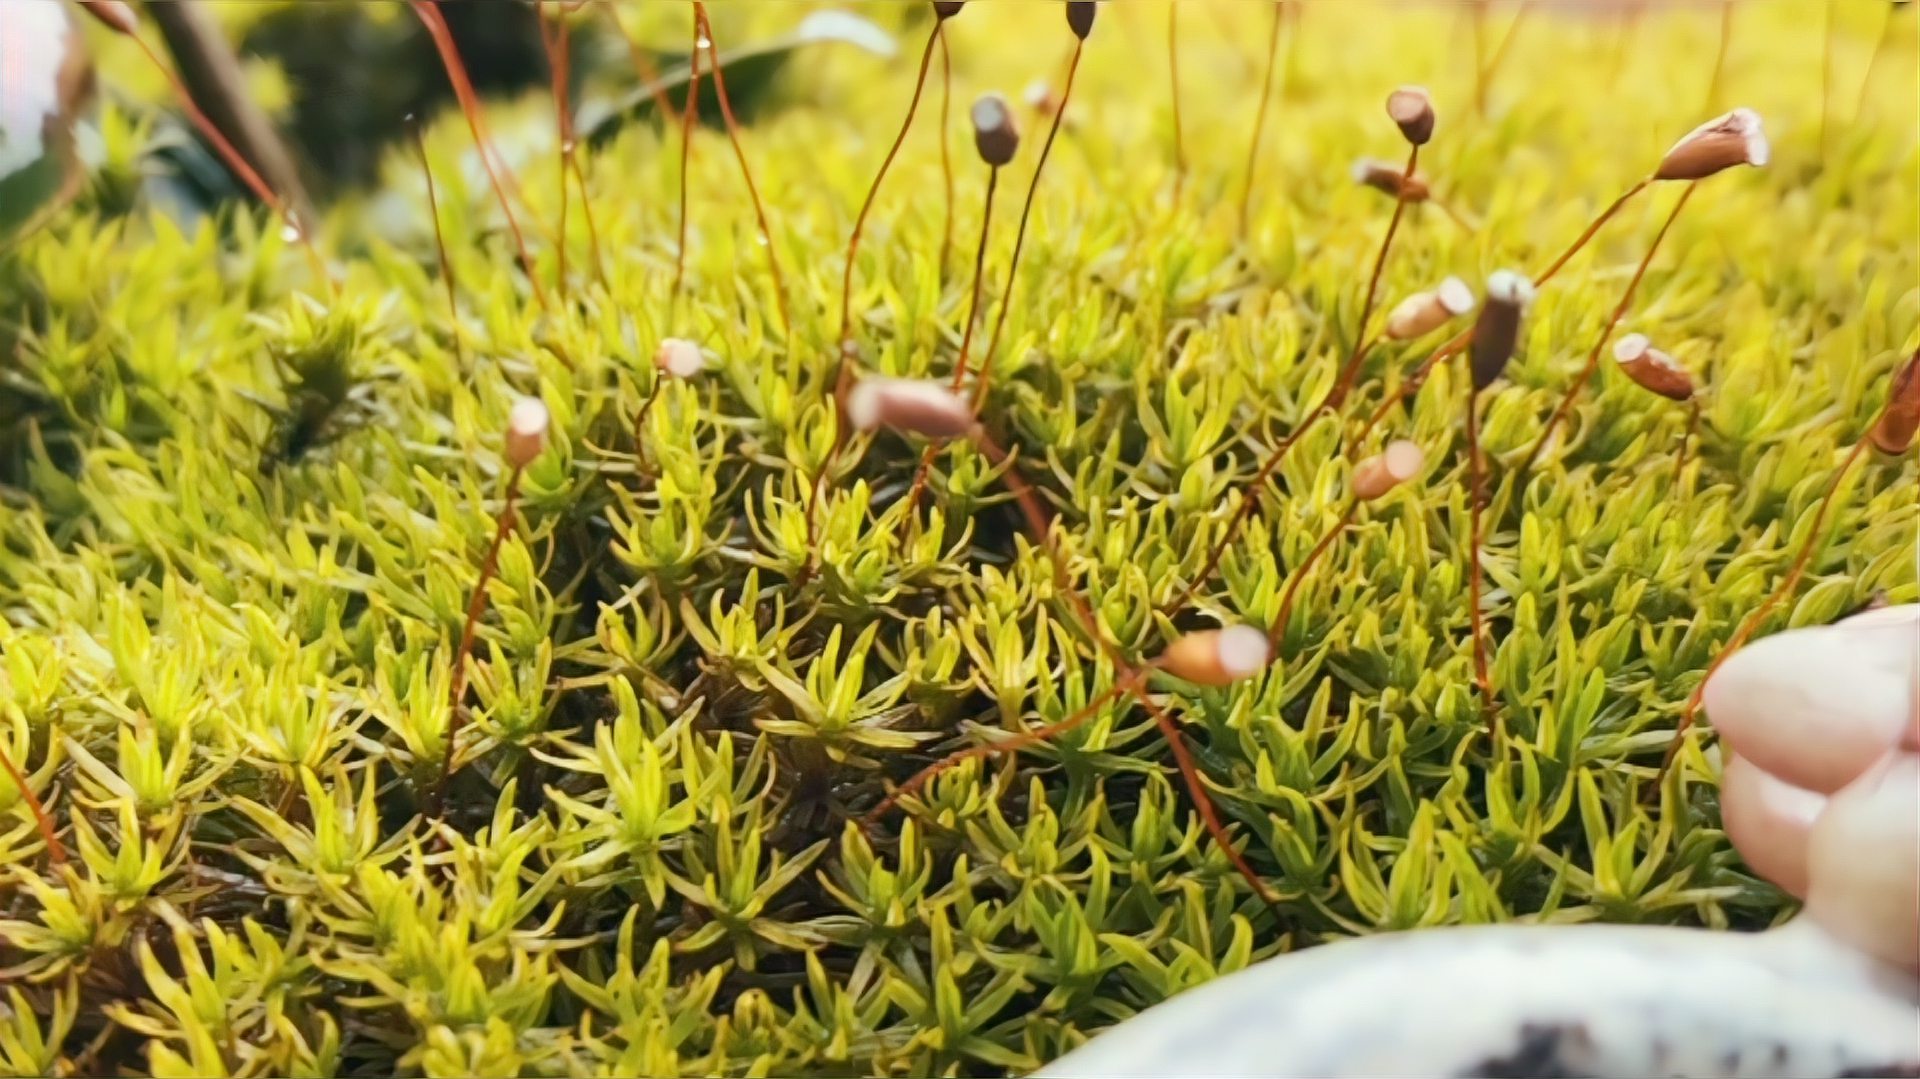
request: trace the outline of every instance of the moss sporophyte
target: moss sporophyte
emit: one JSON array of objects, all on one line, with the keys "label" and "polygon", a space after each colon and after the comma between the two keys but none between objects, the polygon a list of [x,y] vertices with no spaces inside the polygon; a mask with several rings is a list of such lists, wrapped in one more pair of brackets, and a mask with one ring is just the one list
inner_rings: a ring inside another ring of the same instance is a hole
[{"label": "moss sporophyte", "polygon": [[1672,5],[1573,15],[1547,4],[1247,3],[638,3],[366,4],[0,4],[0,58],[21,57],[0,107],[0,1074],[1024,1074],[1133,1014],[1266,957],[1385,930],[1520,921],[1762,928],[1794,906],[1729,847],[1707,674],[1766,637],[1920,597],[1920,292],[1916,151],[1911,41],[1871,5]]}]

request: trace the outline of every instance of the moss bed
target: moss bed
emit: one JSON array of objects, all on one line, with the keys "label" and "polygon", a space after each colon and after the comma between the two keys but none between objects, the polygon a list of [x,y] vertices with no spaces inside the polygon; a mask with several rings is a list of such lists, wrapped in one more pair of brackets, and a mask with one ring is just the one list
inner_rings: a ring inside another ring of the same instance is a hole
[{"label": "moss bed", "polygon": [[[917,512],[903,498],[925,442],[888,431],[848,438],[809,541],[807,499],[834,441],[841,271],[852,220],[901,117],[932,17],[922,4],[855,5],[899,40],[892,62],[846,49],[797,55],[743,133],[786,282],[790,335],[724,128],[695,133],[684,297],[672,300],[680,192],[678,131],[639,120],[582,154],[594,233],[573,194],[562,280],[553,102],[541,91],[491,102],[547,307],[537,302],[457,109],[425,127],[459,313],[452,319],[417,159],[394,146],[373,189],[335,199],[312,233],[340,281],[330,291],[265,212],[236,203],[186,225],[137,195],[165,89],[124,42],[89,28],[106,85],[105,160],[78,202],[0,256],[0,741],[48,808],[70,858],[56,866],[17,787],[0,778],[0,1072],[27,1075],[973,1075],[1023,1072],[1181,989],[1273,955],[1363,933],[1500,920],[1767,926],[1789,900],[1746,870],[1719,831],[1711,737],[1691,737],[1663,782],[1654,777],[1701,673],[1820,527],[1806,573],[1757,633],[1917,598],[1915,456],[1868,455],[1817,508],[1920,336],[1913,13],[1855,109],[1885,5],[1842,5],[1823,111],[1824,4],[1736,4],[1722,85],[1710,96],[1719,8],[1653,9],[1635,19],[1530,11],[1477,105],[1470,6],[1309,3],[1287,31],[1245,229],[1238,212],[1272,9],[1254,2],[1182,5],[1179,98],[1185,179],[1176,174],[1164,4],[1110,3],[1100,12],[1037,200],[982,417],[1054,514],[1071,581],[1128,656],[1153,656],[1184,630],[1274,618],[1281,589],[1345,509],[1354,455],[1404,437],[1426,451],[1423,475],[1365,508],[1300,581],[1274,666],[1220,689],[1154,679],[1228,832],[1279,902],[1265,905],[1210,837],[1150,713],[1122,700],[1048,743],[950,769],[865,834],[856,819],[942,753],[1064,718],[1115,681],[984,457],[943,446]],[[1406,153],[1380,102],[1402,82],[1431,88],[1440,122],[1419,170],[1448,208],[1410,206],[1385,267],[1380,310],[1455,273],[1479,291],[1496,268],[1536,271],[1693,126],[1738,104],[1764,116],[1774,159],[1703,181],[1652,263],[1619,331],[1647,333],[1701,382],[1702,416],[1679,468],[1687,408],[1648,394],[1607,361],[1537,465],[1521,467],[1681,188],[1655,184],[1538,293],[1506,377],[1480,398],[1487,471],[1486,597],[1499,735],[1473,691],[1463,372],[1447,363],[1357,448],[1342,444],[1446,334],[1375,348],[1339,421],[1314,424],[1291,449],[1218,571],[1175,611],[1267,453],[1335,382],[1394,201],[1351,179],[1355,158]],[[951,251],[935,84],[875,205],[853,279],[859,372],[948,378],[964,332],[986,176],[964,121],[977,93],[1005,92],[1025,135],[995,202],[980,338],[990,325],[1045,123],[1022,100],[1031,79],[1061,83],[1072,42],[1058,4],[999,0],[951,20]],[[458,638],[505,489],[504,418],[522,394],[551,408],[550,444],[527,470],[479,631],[442,819],[435,819]],[[798,4],[712,3],[721,48],[790,29]],[[669,335],[708,350],[705,373],[665,380],[652,356]],[[686,12],[658,4],[628,22],[664,50],[685,42]],[[1494,4],[1483,29],[1497,40],[1515,9]]]}]

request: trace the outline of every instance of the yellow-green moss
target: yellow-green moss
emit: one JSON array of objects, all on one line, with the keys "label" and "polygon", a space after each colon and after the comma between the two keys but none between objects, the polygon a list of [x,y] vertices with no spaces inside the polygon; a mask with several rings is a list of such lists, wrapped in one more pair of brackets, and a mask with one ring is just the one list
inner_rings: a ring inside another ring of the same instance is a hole
[{"label": "yellow-green moss", "polygon": [[[1575,416],[1572,441],[1519,485],[1515,473],[1677,191],[1656,187],[1541,292],[1508,379],[1483,404],[1492,473],[1487,571],[1507,736],[1495,745],[1470,691],[1460,378],[1445,368],[1374,436],[1412,437],[1429,453],[1422,480],[1368,509],[1299,591],[1282,665],[1245,685],[1167,698],[1246,857],[1283,898],[1277,922],[1208,839],[1148,716],[1124,705],[1019,758],[952,770],[868,840],[848,820],[940,751],[1063,717],[1113,681],[1056,600],[1051,572],[977,454],[944,450],[919,526],[900,502],[920,445],[856,437],[821,515],[820,572],[803,584],[806,490],[829,445],[841,257],[853,214],[902,110],[927,20],[918,5],[862,5],[903,42],[892,64],[829,49],[797,60],[747,142],[790,288],[795,332],[783,341],[751,209],[722,133],[696,136],[687,300],[670,305],[679,167],[675,135],[636,124],[586,161],[605,283],[575,198],[565,290],[554,287],[557,183],[549,101],[502,102],[492,119],[528,197],[521,216],[556,307],[535,306],[457,113],[429,129],[461,315],[450,322],[416,162],[396,153],[381,192],[337,205],[315,234],[345,275],[337,298],[260,216],[182,229],[127,195],[147,129],[110,115],[104,188],[0,260],[0,736],[57,818],[74,864],[54,871],[15,788],[0,779],[1,1070],[21,1074],[969,1074],[1024,1070],[1170,993],[1262,957],[1361,932],[1504,919],[1765,925],[1786,900],[1744,870],[1718,830],[1713,763],[1694,742],[1654,805],[1641,802],[1684,699],[1733,627],[1782,577],[1844,452],[1865,430],[1918,323],[1913,14],[1858,117],[1852,106],[1882,16],[1873,4],[1842,11],[1823,151],[1819,3],[1737,4],[1724,92],[1707,102],[1718,11],[1650,13],[1634,23],[1532,11],[1477,113],[1466,5],[1306,4],[1289,84],[1274,102],[1248,232],[1236,220],[1269,7],[1183,4],[1181,101],[1190,174],[1175,201],[1163,4],[1106,5],[1036,207],[987,415],[1060,515],[1075,580],[1126,649],[1151,655],[1176,631],[1160,616],[1219,536],[1258,460],[1334,379],[1391,203],[1348,178],[1355,156],[1398,154],[1379,102],[1400,82],[1432,87],[1441,118],[1422,170],[1472,227],[1413,211],[1386,271],[1386,303],[1448,275],[1537,268],[1696,122],[1738,103],[1765,115],[1775,161],[1706,181],[1656,259],[1624,328],[1648,333],[1702,378],[1707,400],[1693,463],[1673,478],[1685,412],[1604,369]],[[944,276],[937,88],[879,200],[856,274],[860,361],[868,371],[945,377],[955,362],[984,177],[961,121],[974,94],[1060,77],[1070,40],[1056,3],[976,2],[952,23],[957,250]],[[1761,630],[1832,619],[1880,592],[1916,600],[1913,457],[1852,472],[1804,584]],[[1270,618],[1286,575],[1345,505],[1338,426],[1321,423],[1297,445],[1187,625]],[[555,445],[531,467],[483,628],[445,827],[419,817],[445,747],[452,652],[502,492],[501,429],[513,396],[533,392],[554,410]],[[631,429],[661,336],[693,337],[719,358],[699,380],[665,386],[645,428],[650,479],[635,476]],[[997,291],[1041,123],[1023,111],[1026,142],[1002,189],[988,273]],[[793,4],[712,4],[722,46],[792,26]],[[1372,406],[1433,344],[1378,349],[1349,413]],[[98,42],[108,83],[140,99],[159,93],[122,43]],[[685,34],[683,11],[630,19],[665,48]]]}]

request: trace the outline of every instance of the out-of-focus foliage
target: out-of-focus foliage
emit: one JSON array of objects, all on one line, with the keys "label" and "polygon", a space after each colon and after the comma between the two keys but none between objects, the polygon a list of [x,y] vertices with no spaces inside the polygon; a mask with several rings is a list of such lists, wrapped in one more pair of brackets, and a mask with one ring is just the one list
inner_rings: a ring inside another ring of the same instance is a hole
[{"label": "out-of-focus foliage", "polygon": [[[784,335],[747,195],[723,131],[695,133],[685,298],[671,302],[680,169],[676,132],[632,123],[584,160],[595,237],[573,193],[559,274],[559,171],[550,100],[536,90],[493,111],[550,309],[535,302],[461,117],[440,113],[427,131],[459,309],[450,316],[417,161],[396,146],[372,195],[344,195],[314,233],[343,279],[332,293],[271,221],[243,207],[183,227],[139,196],[161,90],[121,41],[95,39],[108,87],[100,166],[78,205],[0,256],[0,738],[56,820],[71,863],[53,868],[16,787],[0,778],[0,1063],[7,1074],[304,1075],[979,1074],[1026,1070],[1148,1004],[1257,959],[1359,933],[1464,922],[1616,920],[1752,928],[1780,917],[1786,900],[1743,869],[1718,827],[1713,760],[1691,747],[1657,800],[1642,799],[1687,693],[1739,619],[1782,578],[1842,457],[1881,406],[1889,372],[1918,340],[1912,37],[1894,38],[1861,114],[1851,107],[1882,17],[1873,4],[1843,8],[1823,147],[1816,3],[1737,5],[1723,93],[1705,101],[1719,13],[1528,17],[1477,112],[1467,5],[1305,4],[1290,77],[1276,93],[1247,231],[1236,215],[1270,9],[1250,2],[1182,5],[1180,96],[1189,174],[1175,199],[1163,5],[1126,2],[1102,10],[1037,204],[985,418],[1057,513],[1073,581],[1128,652],[1152,655],[1181,627],[1272,617],[1280,586],[1346,504],[1341,425],[1322,423],[1296,446],[1194,611],[1161,617],[1223,531],[1257,462],[1327,388],[1345,355],[1390,202],[1348,179],[1355,157],[1399,152],[1380,100],[1405,81],[1432,87],[1441,121],[1421,169],[1466,223],[1412,210],[1384,276],[1387,303],[1449,275],[1537,268],[1697,121],[1739,103],[1766,116],[1775,161],[1708,180],[1673,229],[1628,318],[1700,377],[1706,405],[1684,475],[1674,476],[1685,411],[1604,368],[1558,447],[1523,480],[1517,469],[1677,192],[1664,185],[1633,205],[1540,294],[1508,378],[1482,402],[1491,472],[1487,570],[1506,737],[1493,741],[1471,693],[1461,378],[1444,368],[1373,436],[1418,440],[1427,474],[1364,512],[1299,590],[1281,665],[1234,688],[1164,695],[1231,830],[1282,903],[1270,912],[1209,840],[1148,715],[1117,704],[1051,745],[946,773],[868,838],[850,820],[938,753],[1064,717],[1116,676],[1078,632],[989,466],[967,449],[944,449],[915,519],[901,500],[921,447],[891,434],[852,437],[808,541],[806,495],[831,443],[841,261],[851,221],[903,109],[928,21],[916,5],[856,5],[903,43],[887,65],[852,51],[797,55],[784,77],[807,91],[745,133],[795,314]],[[1070,41],[1057,3],[975,3],[951,23],[956,243],[947,266],[938,84],[878,201],[855,275],[859,361],[869,371],[946,377],[961,339],[985,177],[963,123],[974,94],[1060,78]],[[1804,583],[1761,631],[1832,619],[1876,594],[1915,601],[1916,465],[1910,455],[1852,471]],[[503,491],[503,417],[518,394],[539,394],[555,416],[489,593],[443,824],[422,816],[448,743],[454,646]],[[1000,283],[1043,121],[1022,111],[1026,142],[1002,185],[987,274]],[[711,3],[720,47],[788,32],[810,10],[795,4]],[[1367,363],[1346,431],[1433,345],[1386,345]],[[715,360],[700,378],[657,386],[653,347],[667,335],[697,340]],[[680,7],[648,4],[630,27],[664,53],[688,30]]]}]

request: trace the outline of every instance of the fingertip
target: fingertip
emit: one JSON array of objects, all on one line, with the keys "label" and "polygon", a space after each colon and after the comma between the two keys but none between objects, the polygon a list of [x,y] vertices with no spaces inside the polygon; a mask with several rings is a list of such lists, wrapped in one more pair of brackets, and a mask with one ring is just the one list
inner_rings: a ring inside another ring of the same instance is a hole
[{"label": "fingertip", "polygon": [[1814,823],[1826,801],[1823,796],[1785,783],[1735,753],[1725,753],[1720,782],[1720,799],[1723,827],[1735,849],[1753,872],[1797,898],[1805,898],[1808,886],[1808,839]]},{"label": "fingertip", "polygon": [[1822,794],[1840,789],[1896,744],[1910,716],[1912,660],[1910,623],[1878,618],[1863,624],[1848,623],[1787,631],[1749,644],[1726,660],[1705,687],[1702,700],[1710,720],[1732,750],[1789,784]]}]

